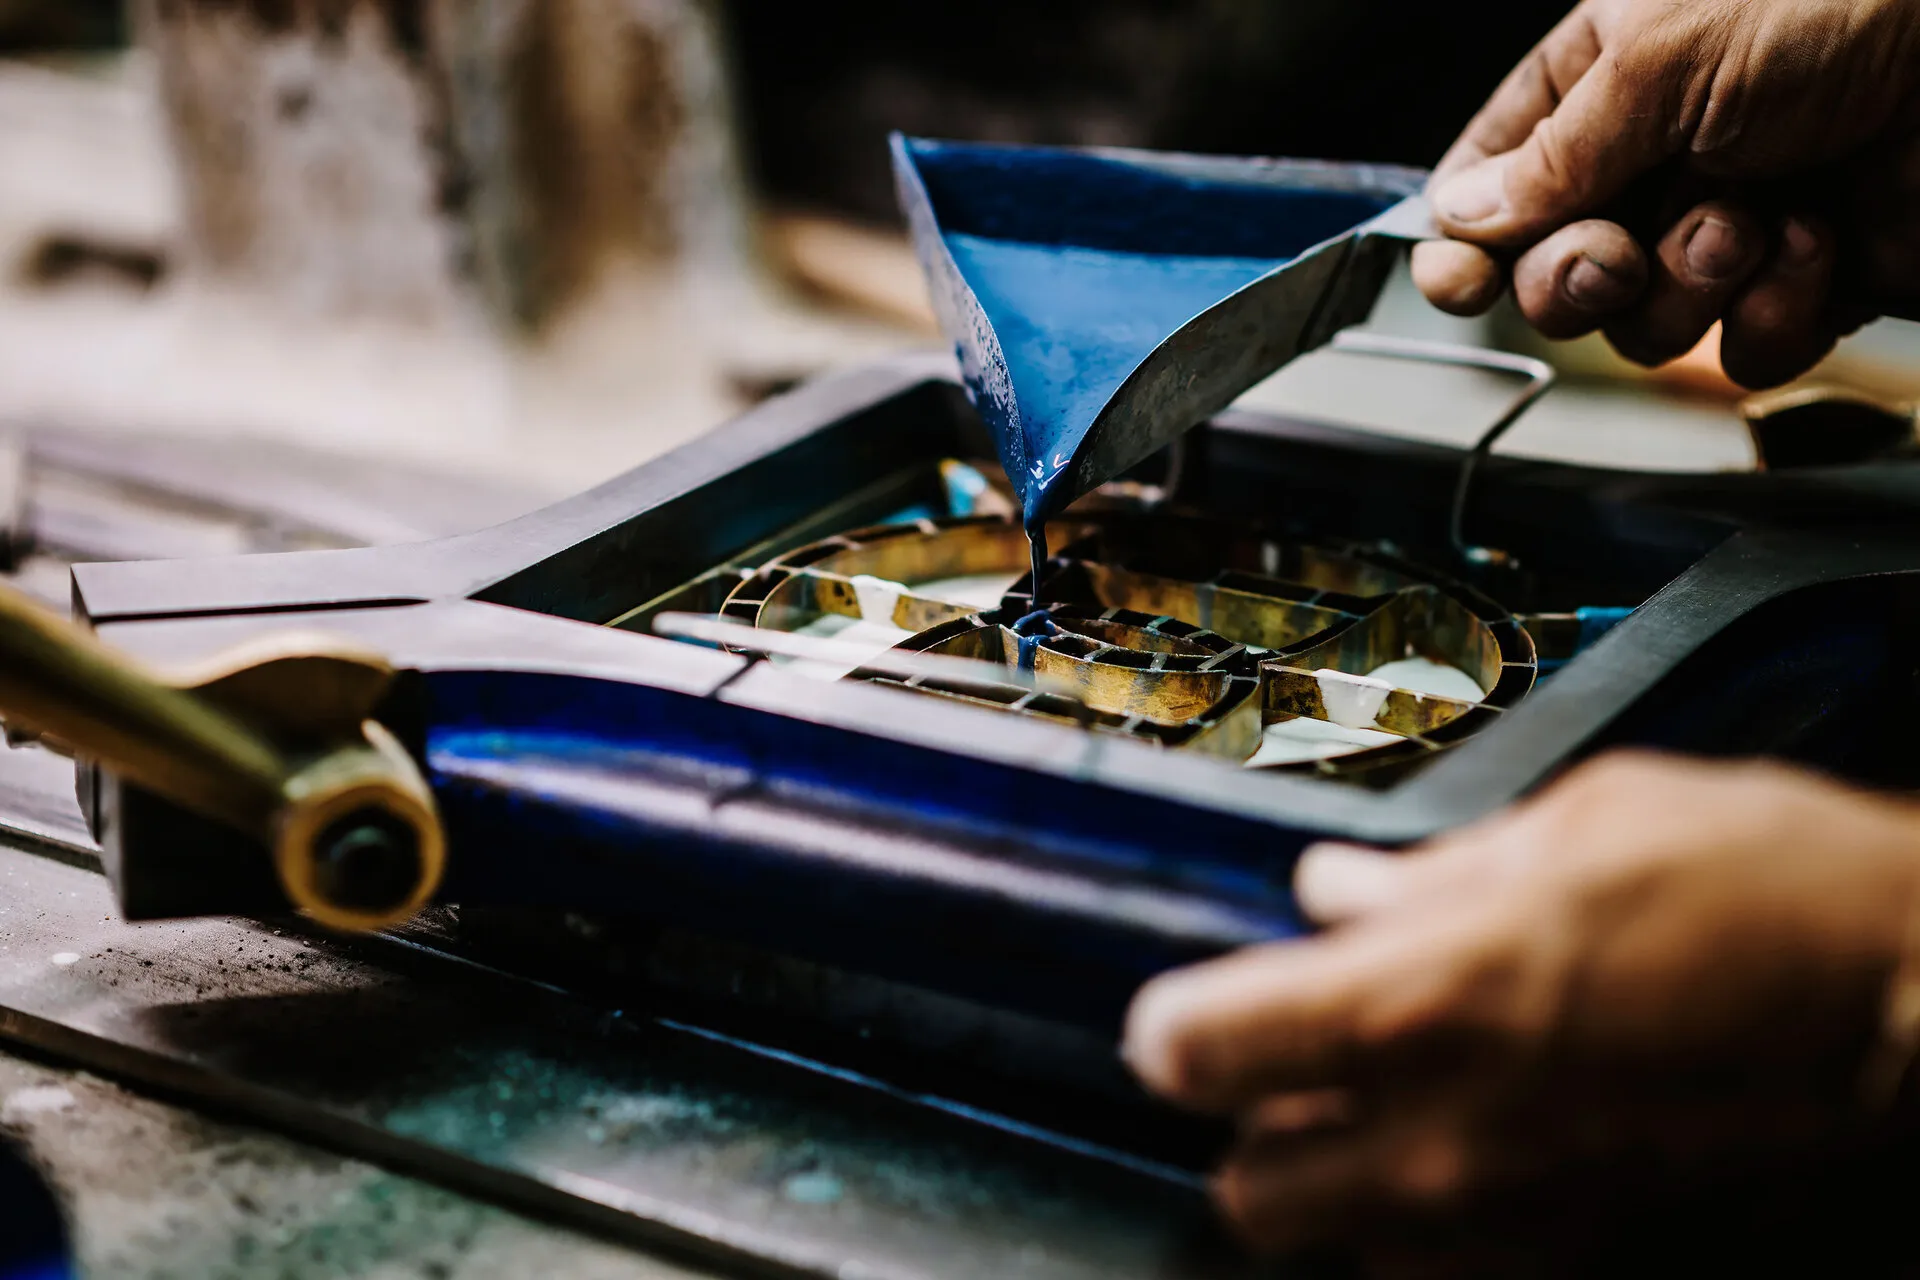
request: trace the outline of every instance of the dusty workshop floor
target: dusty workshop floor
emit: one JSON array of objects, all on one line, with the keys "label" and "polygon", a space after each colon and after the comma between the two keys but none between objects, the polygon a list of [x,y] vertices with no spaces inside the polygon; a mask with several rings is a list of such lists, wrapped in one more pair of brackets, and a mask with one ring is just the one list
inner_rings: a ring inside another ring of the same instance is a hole
[{"label": "dusty workshop floor", "polygon": [[[532,494],[559,496],[653,456],[739,411],[757,383],[858,362],[927,339],[905,326],[809,311],[778,295],[754,304],[717,340],[690,341],[678,315],[649,306],[635,283],[610,289],[600,311],[534,349],[506,351],[488,334],[261,320],[245,301],[165,280],[149,290],[111,267],[69,277],[44,271],[46,246],[64,236],[165,258],[176,223],[175,196],[146,78],[138,64],[79,79],[31,68],[0,68],[0,421],[230,439],[323,443],[372,467],[395,456],[511,479]],[[71,1212],[85,1274],[96,1277],[425,1277],[443,1280],[531,1276],[672,1277],[679,1269],[242,1125],[214,1121],[83,1074],[0,1054],[0,1133],[23,1141],[52,1174]],[[1751,465],[1745,437],[1725,400],[1677,397],[1642,385],[1597,381],[1562,391],[1508,439],[1508,450],[1602,464],[1721,470]],[[1511,392],[1499,379],[1469,373],[1393,368],[1338,355],[1314,357],[1253,393],[1250,402],[1410,436],[1470,440]],[[1835,370],[1899,390],[1920,353],[1911,328],[1885,325],[1854,344]],[[1419,305],[1402,278],[1381,310],[1378,328],[1472,342],[1487,330],[1443,320]]]},{"label": "dusty workshop floor", "polygon": [[665,1280],[694,1274],[665,1262],[524,1218],[355,1160],[342,1159],[260,1130],[221,1122],[141,1096],[84,1073],[0,1055],[0,1131],[22,1142],[49,1174],[69,1206],[80,1264],[86,1276],[194,1280],[352,1276],[375,1280],[515,1280],[560,1274],[582,1280]]}]

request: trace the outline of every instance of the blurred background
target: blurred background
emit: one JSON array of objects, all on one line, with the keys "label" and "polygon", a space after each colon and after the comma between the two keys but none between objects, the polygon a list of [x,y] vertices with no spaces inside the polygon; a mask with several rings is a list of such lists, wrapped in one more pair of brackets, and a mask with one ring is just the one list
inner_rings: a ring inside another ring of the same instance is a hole
[{"label": "blurred background", "polygon": [[[675,0],[0,0],[0,424],[286,443],[508,481],[532,503],[580,487],[671,447],[796,380],[937,339],[894,209],[884,138],[889,129],[962,138],[1105,144],[1432,164],[1506,69],[1565,11],[1555,0],[1491,0],[1469,8],[1330,0],[1062,0],[1049,4],[846,1],[805,5]],[[1648,378],[1589,341],[1549,353],[1574,380],[1502,447],[1593,462],[1702,468],[1752,463],[1709,348]],[[1353,356],[1321,355],[1254,392],[1253,402],[1402,434],[1468,439],[1507,392],[1478,374],[1367,368]],[[1905,326],[1876,327],[1819,375],[1899,397],[1915,394],[1920,349]],[[1381,307],[1376,328],[1526,349],[1535,345],[1506,315],[1466,325],[1431,314],[1400,280]]]}]

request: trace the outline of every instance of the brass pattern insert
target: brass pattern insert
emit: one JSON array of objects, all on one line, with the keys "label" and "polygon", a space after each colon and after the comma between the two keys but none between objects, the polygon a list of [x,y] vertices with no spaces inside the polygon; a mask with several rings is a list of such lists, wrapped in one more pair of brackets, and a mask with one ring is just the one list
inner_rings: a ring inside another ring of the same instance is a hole
[{"label": "brass pattern insert", "polygon": [[[831,616],[882,624],[904,634],[894,647],[1016,667],[1022,643],[1012,627],[1040,598],[1057,630],[1032,646],[1034,672],[1074,686],[1084,704],[1030,689],[959,685],[857,669],[848,676],[1020,714],[1044,717],[1244,763],[1259,749],[1266,726],[1298,717],[1351,725],[1356,694],[1371,728],[1392,740],[1336,756],[1267,767],[1349,776],[1391,777],[1490,723],[1531,689],[1538,667],[1532,639],[1514,619],[1475,592],[1376,549],[1291,542],[1174,515],[1095,512],[1064,517],[1048,528],[1054,555],[1037,593],[1029,577],[1026,536],[1015,522],[999,517],[918,520],[826,537],[745,573],[722,607],[726,617],[763,628],[797,632]],[[1410,656],[1461,670],[1486,693],[1479,701],[1381,685],[1368,674]],[[941,584],[999,576],[1004,580],[998,605],[954,597]]]}]

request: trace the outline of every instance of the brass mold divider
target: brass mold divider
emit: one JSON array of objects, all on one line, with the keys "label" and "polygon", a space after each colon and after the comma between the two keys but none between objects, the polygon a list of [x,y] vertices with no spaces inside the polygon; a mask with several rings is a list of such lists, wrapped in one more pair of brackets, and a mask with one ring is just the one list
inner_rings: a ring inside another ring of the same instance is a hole
[{"label": "brass mold divider", "polygon": [[[1418,655],[1459,668],[1488,692],[1479,703],[1391,687],[1383,692],[1373,726],[1399,741],[1332,759],[1272,766],[1337,774],[1388,774],[1470,736],[1530,691],[1538,666],[1531,636],[1496,604],[1379,551],[1289,543],[1229,530],[1220,536],[1200,521],[1131,522],[1095,516],[1063,519],[1050,527],[1051,571],[1043,583],[1058,632],[1037,643],[1035,671],[1078,685],[1084,703],[1012,686],[960,684],[861,670],[855,677],[1242,761],[1258,750],[1265,725],[1301,716],[1331,721],[1318,674],[1324,669],[1359,677],[1397,659]],[[994,516],[917,521],[836,535],[791,552],[744,576],[723,605],[724,616],[760,627],[794,631],[825,615],[864,618],[862,576],[869,606],[878,599],[889,609],[882,621],[913,634],[899,648],[1015,667],[1020,645],[1011,625],[1033,598],[1024,532],[1009,519]],[[1009,580],[999,608],[985,610],[919,593],[913,583],[1004,572]]]},{"label": "brass mold divider", "polygon": [[[889,618],[871,619],[917,633],[974,612],[977,607],[932,598],[914,590],[913,583],[1008,571],[1008,595],[1024,584],[1028,555],[1026,537],[1019,525],[998,516],[922,520],[841,534],[790,552],[743,579],[722,607],[721,614],[738,621],[779,630],[795,630],[826,614],[863,618],[856,578],[866,576],[906,588],[891,593],[895,605]],[[1068,519],[1050,527],[1050,537],[1078,538],[1084,526]]]}]

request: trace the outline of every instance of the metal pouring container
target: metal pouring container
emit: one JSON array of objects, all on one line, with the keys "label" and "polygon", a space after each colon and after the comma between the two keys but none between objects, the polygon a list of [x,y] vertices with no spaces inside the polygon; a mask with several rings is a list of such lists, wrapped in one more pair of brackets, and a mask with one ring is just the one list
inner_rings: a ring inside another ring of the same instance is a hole
[{"label": "metal pouring container", "polygon": [[[1424,196],[1425,171],[1397,167],[1308,161],[1226,158],[1133,150],[1024,147],[911,139],[895,134],[892,146],[899,195],[940,323],[953,344],[967,391],[992,432],[1031,528],[1148,457],[1297,357],[1370,316],[1404,243],[1436,235]],[[982,243],[1019,253],[1026,294],[1035,294],[1032,272],[1058,272],[1062,288],[1043,287],[1037,300],[1011,305],[996,285],[1023,281],[988,279],[973,254]],[[1173,322],[1132,326],[1085,321],[1106,309],[1122,320],[1140,308],[1142,284]],[[1052,300],[1072,294],[1082,321],[1048,328]],[[1204,292],[1225,260],[1247,265],[1216,294]],[[1044,330],[1046,351],[1030,350]]]}]

